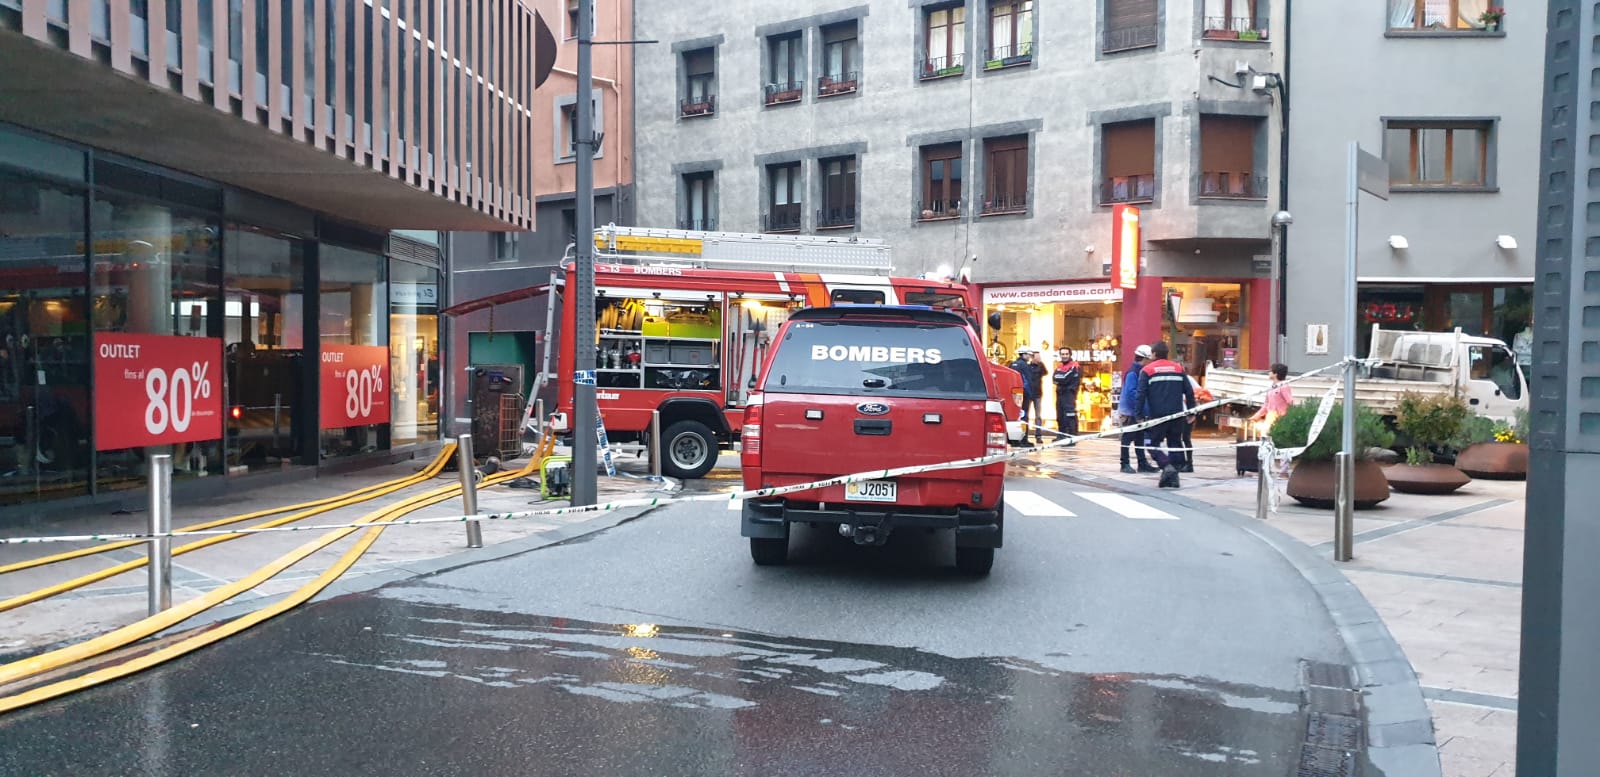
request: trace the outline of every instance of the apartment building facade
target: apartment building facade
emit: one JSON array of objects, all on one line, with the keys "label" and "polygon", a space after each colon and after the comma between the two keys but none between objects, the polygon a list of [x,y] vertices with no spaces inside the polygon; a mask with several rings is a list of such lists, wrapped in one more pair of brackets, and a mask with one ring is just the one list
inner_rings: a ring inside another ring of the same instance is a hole
[{"label": "apartment building facade", "polygon": [[[537,192],[532,211],[533,231],[456,231],[442,237],[452,268],[451,304],[457,304],[546,282],[576,236],[576,120],[577,0],[521,0],[544,19],[557,42],[555,66],[530,108],[533,118],[531,151],[525,165]],[[594,157],[594,224],[635,224],[633,116],[634,46],[602,45],[593,47],[591,96],[595,129],[601,140]],[[523,366],[526,389],[534,382],[547,335],[544,298],[531,298],[486,309],[454,315],[451,348],[470,364],[513,364]],[[623,41],[632,38],[633,12],[631,0],[595,0],[592,38],[598,41]],[[473,413],[466,403],[468,375],[459,370],[451,379],[460,386],[450,412],[452,418],[469,418]]]},{"label": "apartment building facade", "polygon": [[[1090,425],[1107,417],[1117,368],[1138,344],[1166,338],[1185,361],[1265,366],[1268,327],[1251,323],[1270,306],[1270,220],[1277,204],[1277,95],[1254,75],[1274,72],[1279,4],[1244,0],[1097,0],[1089,4],[1038,0],[886,0],[861,4],[836,3],[803,15],[777,0],[746,0],[705,8],[658,0],[636,0],[637,35],[664,43],[638,51],[640,77],[636,96],[640,223],[741,231],[854,233],[890,241],[900,274],[971,275],[1005,323],[985,336],[994,358],[1006,359],[1020,346],[1073,348],[1091,368]],[[1114,289],[1109,278],[1114,204],[1137,206],[1142,230],[1141,275],[1134,290]]]},{"label": "apartment building facade", "polygon": [[[534,225],[537,185],[526,164],[535,138],[532,73],[533,12],[517,0],[166,0],[0,0],[0,276],[0,516],[39,505],[135,499],[152,455],[172,454],[180,493],[212,492],[415,453],[440,435],[441,376],[454,369],[440,343],[439,300],[448,280],[430,235],[439,230],[520,230]],[[127,369],[114,369],[117,357],[138,361]]]},{"label": "apartment building facade", "polygon": [[[1342,322],[1350,314],[1338,293],[1344,274],[1346,149],[1351,140],[1388,162],[1390,193],[1388,201],[1362,195],[1358,252],[1357,354],[1365,355],[1372,326],[1485,334],[1505,340],[1524,366],[1531,360],[1541,104],[1547,6],[1543,0],[1387,0],[1359,5],[1297,4],[1291,21],[1291,148],[1288,307],[1290,318],[1288,364],[1297,370],[1330,364],[1343,354]],[[1488,374],[1501,356],[1475,351],[1473,369]]]}]

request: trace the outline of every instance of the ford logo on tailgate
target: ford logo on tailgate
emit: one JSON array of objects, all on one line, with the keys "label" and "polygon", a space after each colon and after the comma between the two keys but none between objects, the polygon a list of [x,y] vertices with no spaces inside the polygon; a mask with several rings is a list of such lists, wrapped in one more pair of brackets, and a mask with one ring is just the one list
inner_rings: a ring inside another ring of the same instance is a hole
[{"label": "ford logo on tailgate", "polygon": [[857,405],[858,412],[864,415],[875,416],[887,414],[890,409],[887,404],[879,402],[865,402]]}]

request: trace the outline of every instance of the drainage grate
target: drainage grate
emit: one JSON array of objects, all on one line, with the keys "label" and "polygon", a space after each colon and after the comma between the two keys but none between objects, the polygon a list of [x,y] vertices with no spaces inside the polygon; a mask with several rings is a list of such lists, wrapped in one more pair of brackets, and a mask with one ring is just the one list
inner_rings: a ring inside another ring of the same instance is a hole
[{"label": "drainage grate", "polygon": [[1306,693],[1308,705],[1311,711],[1336,715],[1353,716],[1357,714],[1357,698],[1355,692],[1348,690],[1313,686],[1308,688]]},{"label": "drainage grate", "polygon": [[1354,765],[1354,757],[1351,751],[1334,750],[1306,745],[1302,749],[1296,777],[1351,777]]},{"label": "drainage grate", "polygon": [[1308,746],[1344,750],[1355,750],[1359,742],[1360,727],[1357,718],[1313,712],[1308,715],[1305,741]]},{"label": "drainage grate", "polygon": [[1309,686],[1317,686],[1330,688],[1349,689],[1353,685],[1349,667],[1345,665],[1322,662],[1307,661],[1304,665],[1305,684]]}]

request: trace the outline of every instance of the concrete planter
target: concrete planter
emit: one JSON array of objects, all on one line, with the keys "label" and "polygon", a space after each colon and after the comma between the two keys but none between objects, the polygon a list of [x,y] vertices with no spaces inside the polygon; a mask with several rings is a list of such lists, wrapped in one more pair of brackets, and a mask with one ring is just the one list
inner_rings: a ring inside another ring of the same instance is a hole
[{"label": "concrete planter", "polygon": [[1469,483],[1472,479],[1456,467],[1446,464],[1433,463],[1424,465],[1398,464],[1383,469],[1389,484],[1394,490],[1406,493],[1430,495],[1449,494]]},{"label": "concrete planter", "polygon": [[[1334,461],[1300,461],[1295,465],[1287,484],[1287,494],[1303,504],[1314,508],[1331,509],[1334,505],[1336,490],[1336,467]],[[1390,497],[1390,487],[1382,467],[1373,461],[1357,461],[1355,472],[1355,509],[1371,509]]]},{"label": "concrete planter", "polygon": [[1527,445],[1523,443],[1495,442],[1484,442],[1471,445],[1461,451],[1456,457],[1455,466],[1468,475],[1474,478],[1508,480],[1526,480],[1529,454]]}]

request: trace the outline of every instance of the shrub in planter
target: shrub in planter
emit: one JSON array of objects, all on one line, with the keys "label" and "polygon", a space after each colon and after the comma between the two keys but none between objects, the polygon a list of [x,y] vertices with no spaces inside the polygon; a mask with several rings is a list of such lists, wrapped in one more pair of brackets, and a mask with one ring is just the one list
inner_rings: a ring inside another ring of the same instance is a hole
[{"label": "shrub in planter", "polygon": [[1464,430],[1457,440],[1459,451],[1454,465],[1473,478],[1511,480],[1526,479],[1528,465],[1527,428],[1527,412],[1519,409],[1511,424],[1475,416],[1464,425]]},{"label": "shrub in planter", "polygon": [[1406,493],[1433,494],[1451,493],[1470,482],[1470,477],[1454,466],[1434,462],[1434,449],[1448,446],[1461,435],[1465,424],[1472,415],[1471,410],[1462,399],[1452,394],[1425,396],[1408,391],[1399,401],[1396,415],[1397,427],[1413,440],[1413,444],[1407,451],[1405,463],[1393,465],[1385,471],[1392,488]]},{"label": "shrub in planter", "polygon": [[[1297,459],[1287,487],[1288,495],[1307,506],[1326,508],[1333,507],[1336,487],[1335,455],[1341,446],[1342,406],[1335,405],[1319,435]],[[1376,413],[1358,403],[1355,418],[1356,470],[1355,507],[1362,510],[1373,507],[1390,497],[1390,488],[1382,468],[1367,455],[1370,450],[1387,448],[1393,443],[1394,435]],[[1317,403],[1308,401],[1293,406],[1274,423],[1269,436],[1277,448],[1293,448],[1307,445],[1310,428],[1317,413]]]}]

